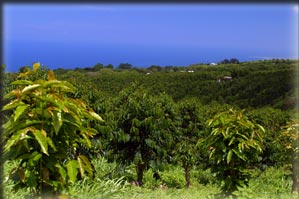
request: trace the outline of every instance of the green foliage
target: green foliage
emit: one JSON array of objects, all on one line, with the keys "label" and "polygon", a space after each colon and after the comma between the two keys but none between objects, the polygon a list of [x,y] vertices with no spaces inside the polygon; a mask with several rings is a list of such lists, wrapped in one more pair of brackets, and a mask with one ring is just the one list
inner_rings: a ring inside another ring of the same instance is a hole
[{"label": "green foliage", "polygon": [[118,179],[104,179],[104,180],[99,178],[91,179],[85,177],[80,181],[76,182],[73,186],[70,187],[69,193],[76,198],[81,199],[89,199],[108,198],[106,199],[113,198],[121,198],[125,191],[128,191],[125,189],[128,184],[124,182],[123,177],[122,177]]},{"label": "green foliage", "polygon": [[[175,101],[179,101],[184,98],[197,97],[204,105],[216,100],[220,104],[226,103],[232,105],[236,105],[242,108],[255,107],[261,107],[270,105],[280,109],[291,109],[295,107],[296,99],[294,94],[296,90],[296,85],[293,80],[296,76],[294,75],[297,62],[284,62],[277,64],[267,61],[261,61],[257,62],[251,62],[236,64],[229,64],[213,66],[203,65],[194,65],[187,67],[165,67],[161,69],[155,66],[148,69],[124,70],[116,70],[105,68],[96,73],[91,74],[80,72],[84,77],[80,83],[85,84],[90,80],[89,88],[95,88],[105,93],[105,95],[113,97],[117,96],[119,91],[130,86],[131,82],[138,81],[148,89],[155,95],[164,92],[171,96]],[[59,76],[67,81],[70,76],[75,76],[75,71],[69,71],[69,73]],[[221,79],[226,76],[231,76],[232,80],[217,82]],[[173,68],[177,68],[178,72],[173,72]]]},{"label": "green foliage", "polygon": [[216,177],[216,174],[211,172],[211,168],[205,169],[197,167],[191,174],[191,176],[194,176],[194,180],[195,178],[198,182],[199,183],[205,185],[210,184],[214,184],[218,186],[220,186],[221,183],[219,181]]},{"label": "green foliage", "polygon": [[[69,195],[73,198],[83,199],[88,198],[120,198],[124,199],[129,198],[146,198],[150,199],[154,198],[173,199],[189,198],[187,199],[208,198],[212,199],[217,197],[221,191],[219,187],[219,183],[209,170],[198,169],[190,174],[194,182],[189,189],[184,189],[184,170],[179,166],[174,166],[170,165],[160,172],[162,179],[161,181],[155,181],[152,176],[153,170],[150,169],[144,173],[146,182],[143,187],[132,186],[125,182],[123,177],[114,177],[107,179],[105,174],[112,172],[115,167],[115,163],[109,163],[102,158],[98,159],[93,159],[92,161],[95,166],[95,171],[96,177],[92,179],[85,176],[82,180],[70,185],[69,190],[64,190],[59,198],[68,198],[67,195]],[[298,198],[297,194],[291,194],[291,180],[289,167],[269,167],[263,172],[256,170],[249,181],[248,186],[234,192],[237,197],[242,199],[244,198],[257,199],[261,198],[268,199],[272,198],[276,199],[283,198]],[[17,192],[13,192],[13,183],[10,179],[5,179],[5,198],[19,199],[26,198],[29,194],[28,190],[21,189]],[[5,175],[17,164],[16,162],[8,161],[5,166]],[[196,179],[204,178],[209,178],[209,183],[196,183]],[[110,166],[112,170],[108,170]]]},{"label": "green foliage", "polygon": [[262,198],[298,198],[298,195],[294,194],[290,194],[291,192],[291,187],[292,181],[290,175],[290,171],[288,167],[284,166],[279,168],[271,167],[267,168],[262,172],[258,172],[257,176],[250,178],[248,187],[243,187],[233,193],[239,198],[241,199]]},{"label": "green foliage", "polygon": [[[3,194],[3,181],[2,181],[4,176],[3,175],[3,162],[4,164],[3,157],[3,150],[4,142],[2,132],[3,132],[3,128],[4,118],[3,114],[0,114],[0,196],[4,195]],[[4,82],[4,73],[5,67],[4,65],[0,65],[0,110],[2,110],[2,108],[4,105],[4,103],[2,97],[4,93],[4,88],[3,90]]]},{"label": "green foliage", "polygon": [[212,171],[217,173],[218,178],[224,181],[223,191],[228,195],[229,195],[240,187],[246,186],[250,173],[249,166],[254,162],[259,161],[259,155],[262,151],[263,143],[262,139],[264,133],[264,129],[261,125],[249,120],[242,111],[231,109],[230,110],[217,114],[211,119],[207,121],[207,125],[211,128],[211,131],[207,138],[200,139],[198,144],[207,150],[210,150],[210,158]]},{"label": "green foliage", "polygon": [[116,160],[119,160],[123,164],[128,165],[132,163],[136,163],[137,177],[137,183],[142,184],[143,171],[149,168],[149,166],[156,167],[163,163],[168,153],[167,149],[172,145],[172,136],[170,131],[175,111],[173,109],[172,101],[167,95],[160,95],[160,97],[154,97],[145,91],[136,84],[133,85],[133,86],[121,92],[118,99],[116,99],[114,112],[116,117],[117,124],[110,144],[114,154],[116,155]]},{"label": "green foliage", "polygon": [[289,150],[288,151],[293,159],[297,158],[299,159],[299,120],[293,119],[286,125],[283,128],[283,130],[280,138],[284,140],[285,142],[285,148]]},{"label": "green foliage", "polygon": [[[282,110],[293,108],[296,101],[296,97],[292,83],[294,67],[298,62],[291,61],[285,62],[258,61],[253,62],[212,66],[202,64],[185,67],[170,66],[166,67],[153,66],[141,69],[123,70],[114,69],[97,64],[92,68],[69,70],[58,69],[58,78],[66,81],[58,81],[46,67],[40,68],[36,63],[31,70],[25,67],[20,74],[6,73],[4,77],[4,93],[7,94],[5,111],[8,130],[4,135],[6,146],[6,157],[16,160],[9,176],[17,183],[7,180],[9,190],[13,185],[21,191],[29,191],[22,188],[30,184],[32,192],[41,192],[46,189],[61,191],[65,186],[70,188],[72,197],[97,197],[92,195],[99,191],[98,197],[108,197],[106,191],[110,185],[112,197],[125,198],[153,198],[160,196],[167,198],[199,198],[187,191],[181,189],[188,178],[192,183],[191,190],[206,198],[214,198],[213,194],[206,194],[210,188],[212,193],[218,193],[221,180],[224,186],[222,188],[228,195],[232,192],[242,198],[255,195],[250,187],[252,182],[257,182],[259,178],[251,173],[255,167],[267,171],[270,166],[288,165],[294,160],[296,147],[294,124],[284,127],[291,118],[289,112]],[[136,179],[140,186],[145,181],[144,188],[125,185],[125,181],[130,182]],[[278,194],[289,196],[281,185]],[[156,180],[153,176],[156,172],[160,174],[161,179]],[[248,108],[248,112],[238,111],[238,107]],[[224,76],[231,76],[232,80],[222,81]],[[103,116],[105,123],[99,123],[99,115]],[[91,155],[95,158],[91,163],[87,157]],[[261,174],[261,179],[270,184],[272,180],[263,179]],[[257,197],[268,198],[261,193]],[[121,189],[128,190],[126,195]],[[180,163],[183,168],[175,166]],[[198,147],[195,146],[199,138]],[[282,180],[281,183],[290,183]],[[96,178],[93,182],[92,175]],[[212,116],[216,116],[207,122]],[[260,182],[259,188],[263,187]]]},{"label": "green foliage", "polygon": [[292,165],[292,177],[293,183],[292,188],[292,192],[297,192],[295,193],[299,194],[299,120],[297,119],[293,119],[293,120],[289,122],[282,133],[282,139],[285,140],[285,146],[286,148],[289,153]]},{"label": "green foliage", "polygon": [[[87,147],[91,147],[91,143],[90,138],[98,133],[96,130],[90,127],[89,123],[93,120],[98,121],[102,121],[101,117],[88,107],[82,100],[69,98],[67,97],[67,93],[74,92],[75,88],[67,82],[55,80],[53,71],[48,71],[47,80],[40,79],[32,80],[29,78],[39,72],[39,64],[34,64],[32,69],[18,75],[20,79],[11,83],[17,87],[11,91],[4,97],[11,101],[3,107],[3,110],[12,110],[13,114],[8,119],[4,126],[5,152],[6,158],[18,161],[17,166],[12,169],[9,175],[16,183],[16,189],[23,187],[28,187],[33,194],[37,194],[44,193],[48,191],[61,191],[63,187],[67,187],[71,183],[75,183],[79,173],[82,177],[86,175],[92,176],[93,172],[92,166],[88,158],[78,152],[79,145],[83,145]],[[72,159],[69,154],[75,154]]]},{"label": "green foliage", "polygon": [[182,188],[186,187],[186,185],[184,173],[185,172],[182,168],[174,166],[169,166],[168,169],[161,173],[161,177],[166,186],[170,188]]},{"label": "green foliage", "polygon": [[204,123],[203,119],[200,114],[200,107],[201,105],[198,100],[194,99],[190,99],[182,101],[178,104],[179,118],[179,124],[177,133],[176,138],[175,157],[182,165],[185,171],[185,175],[186,187],[189,188],[191,183],[190,180],[190,172],[192,168],[195,164],[201,160],[201,156],[200,151],[196,145],[202,131],[204,127]]},{"label": "green foliage", "polygon": [[290,114],[284,111],[270,107],[263,107],[265,108],[254,109],[247,112],[246,114],[250,120],[253,120],[264,127],[265,133],[263,140],[264,148],[263,152],[261,156],[262,158],[261,162],[263,167],[268,166],[281,166],[290,162],[289,151],[287,151],[285,146],[287,138],[282,138],[281,133],[281,128],[286,125],[290,118]]}]

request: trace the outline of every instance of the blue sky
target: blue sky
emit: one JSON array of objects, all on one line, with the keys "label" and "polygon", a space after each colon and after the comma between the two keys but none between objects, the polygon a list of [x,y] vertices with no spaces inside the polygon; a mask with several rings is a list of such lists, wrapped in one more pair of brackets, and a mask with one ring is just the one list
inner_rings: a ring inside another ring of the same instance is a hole
[{"label": "blue sky", "polygon": [[105,64],[111,63],[116,66],[120,63],[129,63],[139,67],[147,67],[151,65],[186,65],[202,62],[216,62],[222,59],[235,57],[245,61],[259,59],[282,58],[298,58],[298,4],[184,4],[30,4],[4,4],[3,8],[4,52],[4,63],[9,71],[14,71],[21,66],[29,65],[36,61],[53,68],[62,67],[67,68],[91,66],[99,62]]}]

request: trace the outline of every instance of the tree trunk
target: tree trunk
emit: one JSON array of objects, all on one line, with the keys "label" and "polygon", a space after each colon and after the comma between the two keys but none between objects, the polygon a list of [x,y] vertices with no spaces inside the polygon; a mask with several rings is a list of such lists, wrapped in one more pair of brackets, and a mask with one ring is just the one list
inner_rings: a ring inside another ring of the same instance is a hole
[{"label": "tree trunk", "polygon": [[137,165],[136,172],[137,170],[137,182],[138,186],[142,186],[143,184],[143,175],[145,168],[145,164],[140,162],[140,160]]},{"label": "tree trunk", "polygon": [[183,164],[185,175],[186,187],[187,189],[190,188],[191,183],[190,178],[190,165],[184,162]]},{"label": "tree trunk", "polygon": [[292,179],[293,183],[292,188],[292,192],[297,192],[299,195],[299,152],[295,152],[294,157],[292,164],[292,171],[293,169],[292,175]]}]

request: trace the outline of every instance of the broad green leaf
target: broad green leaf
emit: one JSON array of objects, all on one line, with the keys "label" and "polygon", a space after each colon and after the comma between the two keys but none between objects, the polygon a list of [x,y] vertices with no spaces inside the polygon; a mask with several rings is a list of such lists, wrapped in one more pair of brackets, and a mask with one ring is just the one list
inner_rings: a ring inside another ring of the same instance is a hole
[{"label": "broad green leaf", "polygon": [[14,90],[8,93],[2,98],[7,99],[15,98],[15,97],[20,95],[21,94],[21,90]]},{"label": "broad green leaf", "polygon": [[24,112],[24,111],[30,106],[26,104],[22,104],[20,105],[16,108],[14,118],[14,122],[16,122],[16,121]]},{"label": "broad green leaf", "polygon": [[6,143],[4,147],[4,151],[9,151],[12,146],[18,141],[15,140],[19,140],[17,138],[13,137],[10,138],[10,139],[6,141]]},{"label": "broad green leaf", "polygon": [[37,129],[33,131],[33,133],[39,144],[43,153],[47,154],[45,155],[49,155],[48,152],[48,143],[46,135],[39,130],[37,130]]},{"label": "broad green leaf", "polygon": [[25,87],[22,91],[22,93],[24,93],[28,91],[30,91],[41,86],[40,84],[33,84],[35,85],[30,85]]},{"label": "broad green leaf", "polygon": [[18,80],[13,82],[12,81],[11,85],[31,85],[34,83],[32,81],[24,80]]},{"label": "broad green leaf", "polygon": [[6,142],[5,147],[4,145],[4,149],[7,151],[10,150],[10,149],[14,144],[18,142],[22,139],[30,138],[31,137],[27,136],[27,132],[33,129],[33,128],[28,127],[30,128],[28,128],[22,129],[13,134]]},{"label": "broad green leaf", "polygon": [[42,156],[42,154],[38,153],[40,152],[35,151],[31,153],[27,153],[17,157],[17,159],[22,160],[27,159],[31,159],[28,161],[35,161],[39,160]]},{"label": "broad green leaf", "polygon": [[77,179],[78,170],[79,166],[77,161],[76,160],[72,160],[68,162],[66,166],[67,170],[67,173],[69,178],[72,183],[75,183]]},{"label": "broad green leaf", "polygon": [[64,167],[62,167],[58,162],[57,164],[56,162],[55,167],[58,168],[58,173],[59,173],[61,177],[59,179],[62,184],[65,184],[65,181],[67,177],[67,173]]},{"label": "broad green leaf", "polygon": [[62,85],[63,84],[62,81],[61,81],[54,79],[53,80],[45,82],[43,84],[44,87],[54,87],[56,85]]},{"label": "broad green leaf", "polygon": [[66,171],[63,166],[61,166],[58,162],[57,164],[56,162],[55,167],[59,169],[58,170],[63,180],[67,177],[67,175]]},{"label": "broad green leaf", "polygon": [[16,99],[12,101],[4,106],[3,106],[2,110],[9,110],[14,108],[20,105],[24,104],[21,100],[17,99]]},{"label": "broad green leaf", "polygon": [[61,112],[55,112],[53,116],[53,124],[56,135],[57,135],[63,123],[61,116]]},{"label": "broad green leaf", "polygon": [[49,81],[44,84],[46,86],[50,86],[51,84],[51,87],[55,88],[59,88],[65,92],[74,92],[76,89],[77,88],[73,86],[73,85],[66,81],[61,81],[54,79],[50,81]]}]

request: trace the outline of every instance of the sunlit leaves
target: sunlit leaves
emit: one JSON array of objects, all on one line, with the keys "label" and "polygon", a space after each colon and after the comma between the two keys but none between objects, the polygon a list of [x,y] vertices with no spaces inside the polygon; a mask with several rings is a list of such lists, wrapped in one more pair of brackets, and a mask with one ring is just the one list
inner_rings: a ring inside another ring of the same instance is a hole
[{"label": "sunlit leaves", "polygon": [[91,164],[89,160],[86,156],[82,155],[79,155],[77,158],[78,163],[80,172],[82,177],[83,176],[85,175],[85,171],[87,171],[89,175],[91,175],[92,177],[93,173],[93,169]]},{"label": "sunlit leaves", "polygon": [[75,160],[70,160],[66,165],[67,170],[67,174],[70,180],[70,182],[75,183],[77,179],[78,170],[79,166],[77,161]]},{"label": "sunlit leaves", "polygon": [[105,121],[99,116],[99,115],[94,112],[90,112],[90,115],[95,119],[101,122]]},{"label": "sunlit leaves", "polygon": [[37,130],[35,129],[33,132],[34,135],[39,144],[40,145],[41,151],[47,155],[49,155],[48,152],[48,144],[46,139],[47,137],[44,130],[43,132],[39,130]]},{"label": "sunlit leaves", "polygon": [[244,185],[247,178],[247,170],[251,162],[257,161],[263,147],[263,136],[265,131],[262,126],[250,120],[245,116],[244,111],[239,111],[231,108],[230,110],[216,114],[214,117],[206,122],[207,126],[211,129],[211,132],[205,140],[200,140],[199,145],[210,149],[210,159],[212,163],[214,161],[218,164],[211,166],[219,175],[220,179],[224,180],[223,176],[228,176],[226,177],[223,189],[226,193],[230,194],[240,186]]},{"label": "sunlit leaves", "polygon": [[56,134],[58,134],[59,131],[63,123],[61,115],[62,115],[61,112],[57,112],[53,113],[53,126]]},{"label": "sunlit leaves", "polygon": [[22,89],[21,93],[22,91],[22,94],[26,94],[25,93],[35,89],[41,86],[40,84],[36,84],[27,86],[23,89]]},{"label": "sunlit leaves", "polygon": [[14,122],[17,121],[17,120],[29,106],[29,105],[22,103],[24,104],[18,104],[20,105],[16,108],[14,118]]},{"label": "sunlit leaves", "polygon": [[20,184],[30,187],[38,193],[44,191],[39,187],[43,187],[45,183],[51,186],[56,190],[68,185],[67,182],[76,182],[78,171],[82,177],[85,173],[92,174],[92,167],[87,157],[77,154],[72,159],[67,152],[69,148],[75,151],[81,145],[88,148],[92,147],[90,138],[98,133],[95,129],[91,128],[89,122],[103,122],[102,118],[87,106],[82,100],[69,98],[67,93],[72,93],[76,88],[67,82],[56,80],[52,71],[49,71],[46,79],[38,79],[34,76],[39,73],[39,63],[33,65],[33,70],[28,69],[27,71],[19,75],[19,79],[12,83],[16,88],[6,95],[6,99],[12,99],[9,103],[3,107],[3,110],[11,110],[12,114],[4,126],[5,131],[3,135],[6,141],[5,148],[5,157],[12,159],[17,159],[22,160],[14,170],[24,171],[26,175],[19,175],[20,182],[16,181],[16,188]]}]

